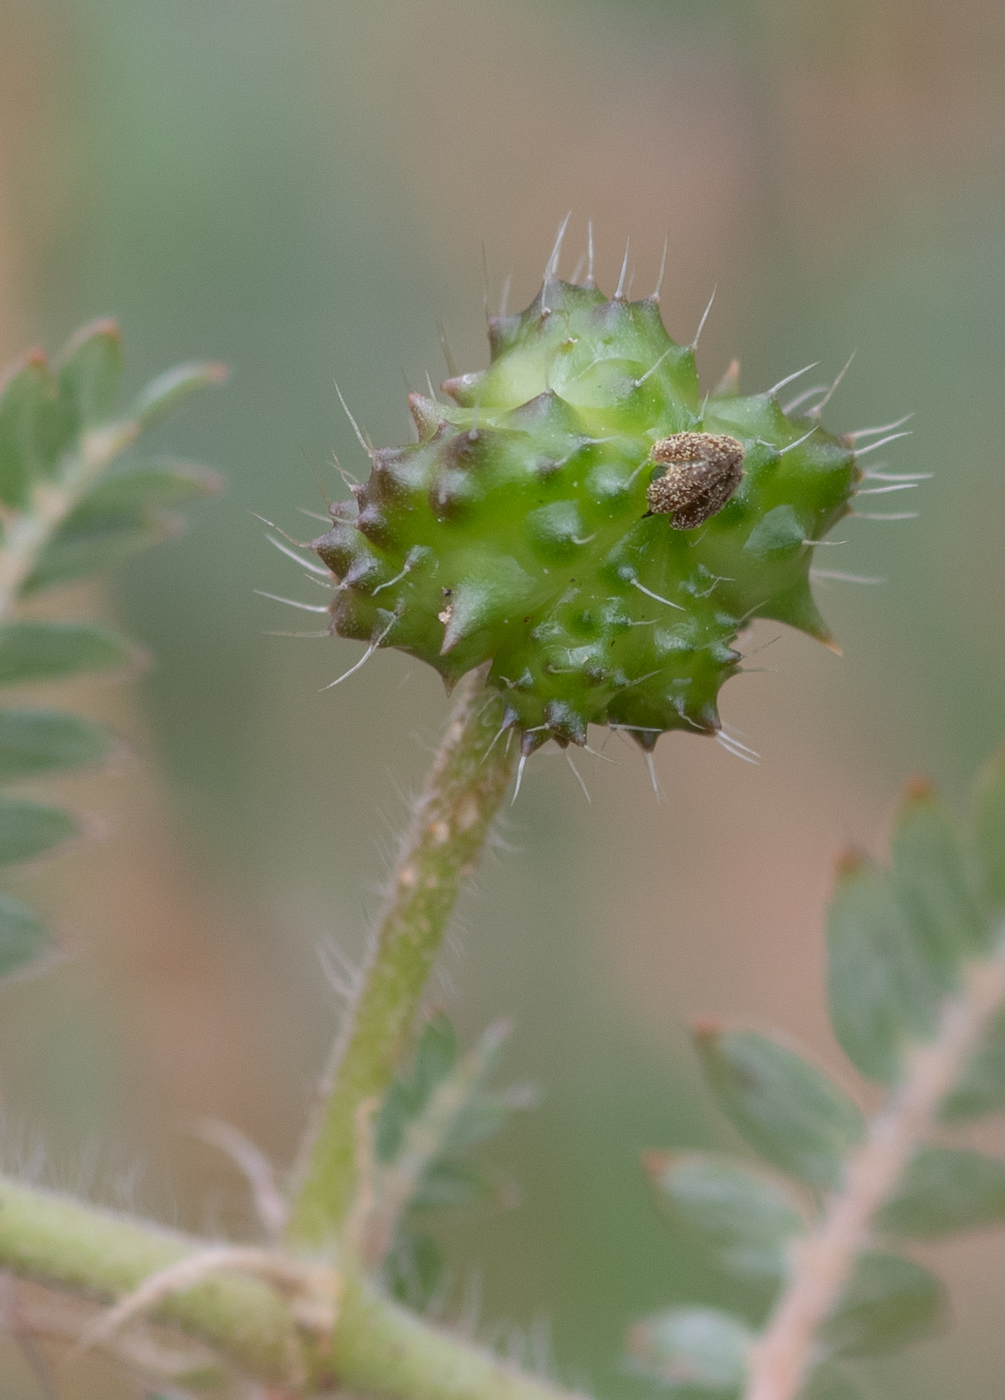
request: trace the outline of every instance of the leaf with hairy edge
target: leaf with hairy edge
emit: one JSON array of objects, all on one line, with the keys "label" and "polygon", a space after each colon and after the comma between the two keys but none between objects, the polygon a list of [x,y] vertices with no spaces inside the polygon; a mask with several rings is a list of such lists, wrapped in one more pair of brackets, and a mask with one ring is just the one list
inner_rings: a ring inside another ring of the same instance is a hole
[{"label": "leaf with hairy edge", "polygon": [[71,435],[104,423],[112,416],[123,369],[121,334],[115,321],[99,320],[84,327],[72,338],[61,356],[58,371],[60,397],[65,407]]},{"label": "leaf with hairy edge", "polygon": [[182,531],[184,518],[164,508],[182,504],[220,489],[221,479],[217,474],[188,463],[129,471],[106,480],[77,506],[42,552],[37,565],[21,590],[28,594],[81,577],[126,560],[133,555]]},{"label": "leaf with hairy edge", "polygon": [[136,659],[136,650],[126,640],[99,624],[14,621],[0,624],[0,685],[40,682],[82,673],[122,667]]},{"label": "leaf with hairy edge", "polygon": [[929,1146],[921,1149],[911,1161],[894,1195],[879,1212],[877,1227],[884,1231],[911,1239],[934,1239],[957,1232],[1005,1223],[1005,1163],[972,1150]]},{"label": "leaf with hairy edge", "polygon": [[740,1318],[717,1310],[702,1308],[681,1308],[654,1315],[636,1324],[630,1329],[627,1340],[629,1354],[639,1370],[660,1380],[669,1388],[725,1396],[736,1395],[745,1382],[747,1353],[755,1338],[751,1328]]},{"label": "leaf with hairy edge", "polygon": [[966,1066],[955,1088],[943,1102],[940,1115],[943,1121],[950,1122],[997,1113],[1005,1112],[1005,1011],[993,1020]]},{"label": "leaf with hairy edge", "polygon": [[936,1030],[940,987],[925,958],[888,872],[858,854],[848,854],[841,863],[827,921],[829,1006],[835,1035],[850,1060],[867,1077],[890,1084],[898,1075],[905,1044],[929,1038]]},{"label": "leaf with hairy edge", "polygon": [[845,1155],[863,1136],[865,1122],[857,1106],[834,1081],[789,1049],[753,1031],[723,1031],[705,1025],[695,1029],[695,1040],[705,1071],[726,1116],[760,1154],[785,1171],[815,1187],[827,1189],[840,1184]]},{"label": "leaf with hairy edge", "polygon": [[983,905],[994,922],[990,933],[1000,938],[1005,936],[1005,928],[1001,925],[1005,917],[1005,747],[985,765],[976,785],[975,818],[974,829],[979,885]]},{"label": "leaf with hairy edge", "polygon": [[81,828],[78,820],[63,809],[25,799],[0,798],[0,865],[12,865],[28,860],[47,852],[80,834]]},{"label": "leaf with hairy edge", "polygon": [[106,730],[94,723],[73,715],[43,710],[0,710],[0,780],[12,780],[57,770],[77,768],[98,763],[108,758],[114,742]]},{"label": "leaf with hairy edge", "polygon": [[21,970],[48,950],[49,942],[47,931],[38,917],[30,908],[8,895],[0,893],[0,978]]},{"label": "leaf with hairy edge", "polygon": [[226,366],[218,362],[181,364],[167,371],[150,382],[139,394],[127,416],[136,422],[141,432],[151,427],[199,389],[224,382],[228,373]]},{"label": "leaf with hairy edge", "polygon": [[958,988],[960,964],[967,956],[982,952],[986,942],[986,927],[970,885],[964,854],[948,816],[928,785],[919,781],[910,786],[892,840],[893,875],[897,893],[916,947],[920,950],[928,970],[944,993]]},{"label": "leaf with hairy edge", "polygon": [[871,1252],[860,1255],[850,1281],[836,1309],[822,1329],[821,1342],[830,1354],[844,1356],[866,1356],[893,1350],[930,1334],[944,1321],[945,1296],[942,1282],[923,1266],[899,1255]]},{"label": "leaf with hairy edge", "polygon": [[714,1261],[728,1272],[739,1276],[780,1279],[786,1275],[788,1249],[792,1239],[805,1229],[805,1219],[793,1194],[779,1182],[740,1163],[710,1154],[649,1152],[643,1160],[661,1205],[671,1219],[697,1234],[710,1245]]}]

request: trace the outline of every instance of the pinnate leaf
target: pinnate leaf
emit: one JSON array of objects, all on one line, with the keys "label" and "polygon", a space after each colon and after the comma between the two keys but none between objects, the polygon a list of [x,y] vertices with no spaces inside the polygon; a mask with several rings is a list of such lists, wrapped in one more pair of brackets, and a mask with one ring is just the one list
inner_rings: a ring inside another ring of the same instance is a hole
[{"label": "pinnate leaf", "polygon": [[1005,1163],[972,1150],[930,1146],[921,1149],[911,1161],[894,1196],[881,1210],[877,1222],[879,1229],[908,1238],[933,1239],[959,1231],[1005,1223]]},{"label": "pinnate leaf", "polygon": [[695,1039],[705,1072],[727,1117],[761,1155],[785,1171],[817,1188],[833,1188],[841,1182],[844,1156],[863,1136],[864,1122],[858,1107],[836,1083],[793,1051],[753,1031],[721,1031],[703,1026],[696,1031]]},{"label": "pinnate leaf", "polygon": [[101,625],[86,623],[64,623],[18,620],[0,624],[0,685],[38,682],[57,679],[80,673],[97,671],[120,667],[135,659],[135,650],[121,637]]},{"label": "pinnate leaf", "polygon": [[754,1339],[753,1331],[742,1319],[717,1310],[702,1308],[680,1308],[652,1316],[632,1326],[628,1338],[628,1350],[638,1369],[660,1380],[669,1388],[720,1396],[735,1396],[745,1382],[748,1351]]},{"label": "pinnate leaf", "polygon": [[47,852],[80,833],[80,824],[73,815],[60,808],[24,799],[0,798],[0,865],[12,865],[28,860]]},{"label": "pinnate leaf", "polygon": [[897,1078],[906,1043],[929,1038],[936,1029],[940,984],[901,902],[890,873],[863,857],[851,855],[842,862],[828,916],[828,991],[832,1024],[838,1040],[850,1060],[866,1076],[888,1084]]},{"label": "pinnate leaf", "polygon": [[728,1272],[741,1276],[780,1279],[787,1273],[787,1252],[790,1241],[804,1229],[805,1221],[793,1194],[777,1181],[728,1158],[699,1153],[651,1153],[644,1159],[659,1200],[670,1217],[708,1241],[714,1261]]},{"label": "pinnate leaf", "polygon": [[920,1264],[895,1254],[871,1252],[860,1255],[850,1281],[836,1309],[822,1329],[821,1339],[829,1354],[843,1356],[866,1356],[896,1349],[931,1333],[942,1323],[945,1311],[944,1289],[939,1279]]},{"label": "pinnate leaf", "polygon": [[107,758],[113,743],[110,735],[98,725],[74,715],[40,710],[0,710],[0,780],[11,780],[63,769],[71,769],[100,762]]},{"label": "pinnate leaf", "polygon": [[0,977],[7,976],[24,968],[47,950],[49,941],[47,933],[40,919],[30,908],[8,895],[0,893]]}]

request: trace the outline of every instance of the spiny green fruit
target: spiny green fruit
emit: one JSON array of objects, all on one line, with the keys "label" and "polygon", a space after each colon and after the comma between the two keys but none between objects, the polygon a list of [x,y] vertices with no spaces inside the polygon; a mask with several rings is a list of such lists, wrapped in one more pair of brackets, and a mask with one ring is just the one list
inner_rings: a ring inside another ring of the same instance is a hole
[{"label": "spiny green fruit", "polygon": [[414,393],[408,399],[420,440],[404,448],[372,450],[369,482],[353,488],[356,500],[331,507],[332,529],[312,545],[336,578],[331,631],[378,646],[393,646],[429,662],[450,686],[472,668],[490,660],[489,681],[506,695],[505,726],[519,730],[525,755],[552,737],[561,745],[585,743],[589,723],[624,728],[648,751],[664,731],[681,728],[709,735],[719,730],[716,697],[723,682],[740,669],[736,635],[753,617],[776,618],[834,646],[810,592],[809,573],[814,544],[846,513],[860,473],[851,444],[825,432],[814,415],[787,417],[774,392],[740,397],[733,374],[710,398],[700,395],[693,348],[678,345],[666,334],[656,297],[635,302],[555,279],[553,267],[528,310],[489,322],[490,367],[446,381],[450,407]]}]

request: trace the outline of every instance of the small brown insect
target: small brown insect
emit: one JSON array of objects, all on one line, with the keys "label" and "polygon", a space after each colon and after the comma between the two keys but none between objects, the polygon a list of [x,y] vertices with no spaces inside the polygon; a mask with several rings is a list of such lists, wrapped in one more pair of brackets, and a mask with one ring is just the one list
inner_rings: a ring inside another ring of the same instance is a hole
[{"label": "small brown insect", "polygon": [[651,514],[669,514],[672,528],[685,530],[695,528],[722,509],[738,487],[743,475],[744,447],[733,436],[691,432],[682,432],[656,442],[649,455],[655,464],[667,466],[665,472],[651,482],[646,493]]}]

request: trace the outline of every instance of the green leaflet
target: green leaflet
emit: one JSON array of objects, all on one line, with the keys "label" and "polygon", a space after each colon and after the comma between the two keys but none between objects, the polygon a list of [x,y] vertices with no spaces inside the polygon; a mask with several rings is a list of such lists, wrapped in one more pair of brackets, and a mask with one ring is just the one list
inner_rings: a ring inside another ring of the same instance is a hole
[{"label": "green leaflet", "polygon": [[828,915],[828,988],[832,1025],[842,1048],[861,1073],[888,1084],[897,1077],[904,1046],[912,1040],[927,1039],[935,1029],[940,991],[937,973],[929,964],[889,873],[863,858],[850,858],[843,863]]},{"label": "green leaflet", "polygon": [[825,1189],[840,1185],[845,1155],[862,1138],[864,1123],[859,1109],[837,1084],[790,1049],[752,1031],[722,1031],[702,1027],[694,1035],[705,1073],[726,1116],[760,1154],[777,1166],[813,1186]]},{"label": "green leaflet", "polygon": [[48,936],[44,926],[36,914],[24,904],[8,895],[0,893],[0,978],[16,972],[37,959],[49,946]]},{"label": "green leaflet", "polygon": [[135,660],[136,650],[124,639],[100,624],[21,621],[0,623],[0,685],[31,683],[65,678],[76,674],[122,667]]},{"label": "green leaflet", "polygon": [[101,762],[106,759],[113,745],[111,737],[101,726],[73,715],[41,710],[0,710],[0,780],[6,781],[33,776],[56,770],[76,768]]},{"label": "green leaflet", "polygon": [[48,852],[81,833],[80,821],[61,808],[24,799],[0,798],[0,865],[17,864]]},{"label": "green leaflet", "polygon": [[739,1276],[780,1280],[787,1274],[787,1254],[790,1243],[805,1227],[805,1218],[793,1193],[778,1181],[727,1158],[698,1153],[647,1153],[645,1161],[649,1177],[667,1214],[706,1241],[713,1260],[726,1271]]},{"label": "green leaflet", "polygon": [[81,329],[71,340],[64,351],[58,367],[59,397],[65,408],[68,436],[97,427],[112,418],[123,368],[121,336],[116,323],[107,320],[95,322]]},{"label": "green leaflet", "polygon": [[1005,1223],[1005,1163],[972,1150],[927,1146],[919,1150],[902,1178],[895,1196],[884,1206],[877,1219],[878,1228],[889,1233],[912,1239],[935,1239],[957,1232]]},{"label": "green leaflet", "polygon": [[0,501],[9,508],[19,508],[26,504],[31,483],[49,472],[63,440],[56,389],[41,353],[34,352],[8,376],[0,391]]},{"label": "green leaflet", "polygon": [[140,431],[146,431],[201,389],[223,383],[228,375],[227,367],[219,362],[193,362],[176,366],[154,379],[140,392],[126,416],[136,423]]},{"label": "green leaflet", "polygon": [[754,1339],[754,1332],[742,1319],[720,1311],[706,1308],[670,1309],[645,1319],[632,1327],[628,1337],[629,1353],[637,1369],[659,1380],[672,1390],[686,1390],[714,1396],[735,1396],[743,1384],[746,1374],[746,1354]]},{"label": "green leaflet", "polygon": [[926,784],[914,784],[909,791],[892,838],[893,877],[898,897],[914,942],[929,973],[943,994],[958,989],[961,960],[984,953],[986,946],[986,924],[975,897],[964,851],[946,812]]},{"label": "green leaflet", "polygon": [[913,1261],[894,1254],[871,1252],[860,1256],[850,1282],[837,1308],[822,1330],[821,1339],[826,1349],[835,1356],[867,1356],[895,1349],[929,1334],[944,1321],[945,1297],[943,1285],[931,1272]]}]

